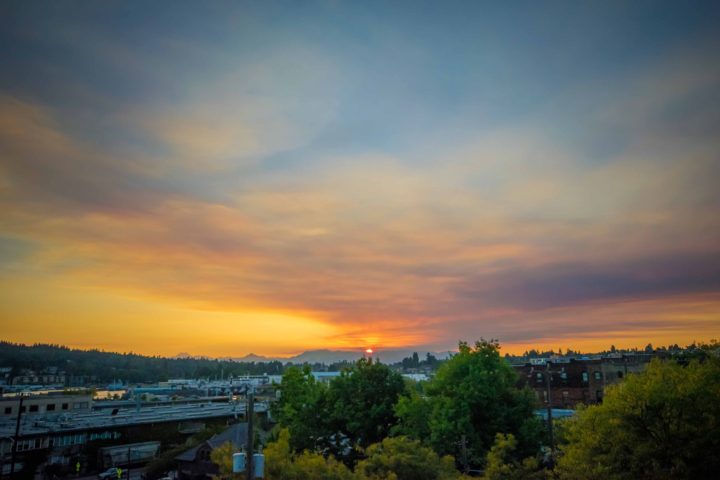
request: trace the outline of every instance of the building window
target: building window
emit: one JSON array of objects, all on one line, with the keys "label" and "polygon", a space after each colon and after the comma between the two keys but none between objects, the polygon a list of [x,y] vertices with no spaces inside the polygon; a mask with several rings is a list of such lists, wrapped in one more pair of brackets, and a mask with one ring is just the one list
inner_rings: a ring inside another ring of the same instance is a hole
[{"label": "building window", "polygon": [[620,379],[622,379],[624,375],[623,371],[618,371],[617,373],[617,377]]},{"label": "building window", "polygon": [[582,372],[582,381],[586,383],[588,382],[588,372]]},{"label": "building window", "polygon": [[39,410],[39,406],[37,405],[30,405],[29,407],[29,411],[32,412],[38,412]]},{"label": "building window", "polygon": [[67,403],[62,403],[61,407],[63,411],[64,410],[68,410],[69,408],[69,404]]},{"label": "building window", "polygon": [[42,440],[38,438],[36,439],[31,439],[19,441],[17,444],[17,451],[24,451],[29,450],[38,449],[42,447]]},{"label": "building window", "polygon": [[12,414],[12,407],[5,407],[4,412],[7,416],[8,415]]},{"label": "building window", "polygon": [[46,407],[46,411],[55,411],[56,405],[54,404],[48,404]]},{"label": "building window", "polygon": [[602,373],[600,371],[596,371],[595,370],[594,375],[595,380],[599,380],[598,381],[602,379]]},{"label": "building window", "polygon": [[21,406],[20,408],[20,412],[23,413],[27,412],[26,411],[26,406]]},{"label": "building window", "polygon": [[537,383],[541,383],[543,381],[543,377],[542,373],[537,373],[536,375],[536,379]]}]

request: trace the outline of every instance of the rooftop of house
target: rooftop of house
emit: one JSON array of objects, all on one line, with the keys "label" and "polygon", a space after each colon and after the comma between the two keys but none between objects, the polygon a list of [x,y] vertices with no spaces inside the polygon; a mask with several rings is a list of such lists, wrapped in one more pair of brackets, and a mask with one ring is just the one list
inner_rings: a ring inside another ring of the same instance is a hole
[{"label": "rooftop of house", "polygon": [[232,425],[221,433],[215,435],[204,442],[184,452],[176,457],[176,460],[192,462],[196,459],[197,451],[204,445],[208,445],[212,451],[213,450],[228,442],[232,443],[236,448],[240,448],[244,443],[247,437],[247,423],[237,423]]}]

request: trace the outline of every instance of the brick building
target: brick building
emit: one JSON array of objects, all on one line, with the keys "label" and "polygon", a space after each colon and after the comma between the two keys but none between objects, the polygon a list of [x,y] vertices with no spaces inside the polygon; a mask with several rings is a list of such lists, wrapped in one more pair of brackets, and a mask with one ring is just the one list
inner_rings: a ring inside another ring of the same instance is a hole
[{"label": "brick building", "polygon": [[548,359],[533,359],[533,362],[522,365],[513,365],[519,376],[519,383],[522,387],[526,385],[535,391],[540,406],[547,406],[548,400],[548,374],[549,384],[550,403],[553,408],[575,408],[579,403],[588,404],[598,403],[602,401],[606,387],[620,381],[629,374],[642,371],[653,356],[652,354],[612,354],[599,358],[568,358],[560,357]]}]

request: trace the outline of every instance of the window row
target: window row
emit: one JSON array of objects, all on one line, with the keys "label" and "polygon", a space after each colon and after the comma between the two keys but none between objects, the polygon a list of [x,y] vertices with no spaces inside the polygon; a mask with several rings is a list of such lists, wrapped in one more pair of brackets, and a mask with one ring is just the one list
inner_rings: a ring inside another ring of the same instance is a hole
[{"label": "window row", "polygon": [[[540,372],[536,372],[536,382],[541,384],[544,380],[544,374]],[[598,371],[594,371],[593,374],[595,380],[598,381],[602,380],[603,378],[602,372]],[[582,381],[586,383],[589,381],[589,374],[586,370],[581,373]],[[559,377],[563,382],[567,382],[568,378],[567,372],[559,372]],[[620,370],[617,374],[618,378],[622,378],[623,374]]]},{"label": "window row", "polygon": [[[62,403],[60,404],[50,403],[45,405],[45,411],[50,412],[57,411],[59,406],[59,410],[70,410],[71,404],[69,403]],[[20,413],[36,413],[40,412],[40,407],[43,405],[37,404],[32,404],[30,405],[24,405],[20,407]],[[87,402],[74,402],[72,405],[72,409],[88,409],[90,404]],[[6,406],[4,409],[4,415],[12,415],[16,411],[13,406]]]}]

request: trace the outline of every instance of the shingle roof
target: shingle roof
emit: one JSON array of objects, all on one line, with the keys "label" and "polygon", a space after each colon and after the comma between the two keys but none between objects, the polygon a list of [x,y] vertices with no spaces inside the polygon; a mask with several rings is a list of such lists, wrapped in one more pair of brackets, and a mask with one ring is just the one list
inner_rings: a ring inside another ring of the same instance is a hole
[{"label": "shingle roof", "polygon": [[240,448],[245,442],[247,438],[247,423],[237,423],[220,433],[215,435],[206,441],[190,449],[175,457],[176,460],[191,462],[195,460],[198,449],[204,445],[208,445],[212,451],[213,450],[230,441],[236,448]]}]

